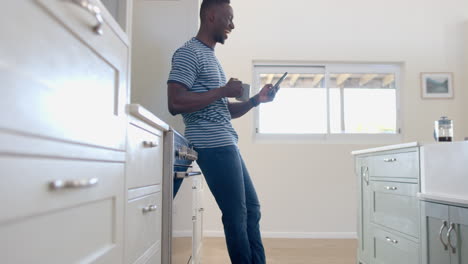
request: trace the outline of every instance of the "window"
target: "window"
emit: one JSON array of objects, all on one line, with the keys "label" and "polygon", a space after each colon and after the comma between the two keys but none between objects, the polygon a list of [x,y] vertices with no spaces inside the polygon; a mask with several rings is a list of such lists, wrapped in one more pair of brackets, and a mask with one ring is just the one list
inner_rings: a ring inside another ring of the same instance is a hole
[{"label": "window", "polygon": [[312,65],[276,65],[254,64],[254,86],[257,92],[266,84],[276,82],[285,71],[289,73],[284,81],[273,103],[263,104],[256,110],[256,135],[305,136],[315,138],[330,139],[334,137],[349,138],[358,136],[391,138],[399,135],[398,101],[400,66],[395,64],[334,64]]}]

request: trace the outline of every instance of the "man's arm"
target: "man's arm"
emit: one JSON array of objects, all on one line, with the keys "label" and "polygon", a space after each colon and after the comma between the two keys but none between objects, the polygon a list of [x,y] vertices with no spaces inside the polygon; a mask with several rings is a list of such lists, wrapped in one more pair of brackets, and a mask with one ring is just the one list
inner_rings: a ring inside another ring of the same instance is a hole
[{"label": "man's arm", "polygon": [[[252,99],[244,102],[229,102],[228,107],[232,119],[238,118],[242,116],[252,109],[252,108],[256,106],[252,101]],[[256,95],[253,100],[257,100],[258,103],[258,95]]]},{"label": "man's arm", "polygon": [[242,116],[252,109],[252,108],[257,106],[258,104],[272,101],[275,97],[276,91],[273,92],[272,96],[269,95],[269,90],[270,90],[274,87],[270,84],[268,84],[264,86],[260,92],[249,100],[245,102],[229,102],[228,107],[232,119],[238,118]]},{"label": "man's arm", "polygon": [[225,86],[205,92],[201,93],[189,92],[187,88],[180,84],[172,82],[168,83],[168,106],[169,112],[173,115],[184,113],[189,113],[197,111],[207,106],[217,100],[224,97],[239,97],[242,93],[242,89],[241,82],[236,79],[230,79],[226,86]]}]

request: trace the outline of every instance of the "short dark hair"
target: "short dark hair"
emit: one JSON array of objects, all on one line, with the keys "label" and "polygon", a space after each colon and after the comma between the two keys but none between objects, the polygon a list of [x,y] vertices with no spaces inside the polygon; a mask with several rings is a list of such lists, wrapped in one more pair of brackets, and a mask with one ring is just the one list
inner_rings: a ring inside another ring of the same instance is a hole
[{"label": "short dark hair", "polygon": [[230,4],[230,0],[203,0],[200,10],[200,17],[201,21],[203,21],[207,10],[213,6],[217,5],[226,4]]}]

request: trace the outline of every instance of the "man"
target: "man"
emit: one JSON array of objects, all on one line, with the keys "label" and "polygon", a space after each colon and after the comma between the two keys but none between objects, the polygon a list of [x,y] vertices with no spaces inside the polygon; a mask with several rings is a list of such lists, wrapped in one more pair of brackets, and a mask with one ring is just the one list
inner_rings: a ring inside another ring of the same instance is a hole
[{"label": "man", "polygon": [[265,85],[259,93],[245,102],[229,102],[227,98],[241,97],[242,93],[242,82],[232,77],[227,83],[225,74],[214,53],[214,49],[217,43],[223,44],[234,28],[233,17],[233,11],[229,0],[204,0],[201,5],[200,15],[201,25],[197,36],[187,42],[175,52],[172,61],[172,67],[168,82],[168,107],[171,115],[182,114],[186,125],[185,136],[194,146],[199,156],[198,163],[222,213],[222,218],[228,251],[232,263],[236,264],[265,263],[265,256],[259,228],[260,212],[260,206],[256,192],[244,163],[237,147],[238,137],[231,124],[231,119],[240,117],[259,104],[272,101],[276,92],[271,84]]}]

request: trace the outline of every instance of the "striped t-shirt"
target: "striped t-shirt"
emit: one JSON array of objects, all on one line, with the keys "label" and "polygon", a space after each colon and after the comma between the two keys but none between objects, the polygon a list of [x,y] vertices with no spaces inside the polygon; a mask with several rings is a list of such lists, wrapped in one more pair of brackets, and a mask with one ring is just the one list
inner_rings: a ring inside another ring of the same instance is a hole
[{"label": "striped t-shirt", "polygon": [[[206,45],[197,39],[193,37],[174,53],[172,60],[172,68],[169,77],[168,83],[177,83],[182,85],[192,92],[201,93],[224,86],[227,82],[224,71],[214,53],[214,49]],[[221,98],[202,109],[195,112],[182,114],[186,126],[185,131],[185,136],[196,148],[211,148],[238,144],[238,136],[231,124],[231,116],[228,107],[228,98]]]}]

